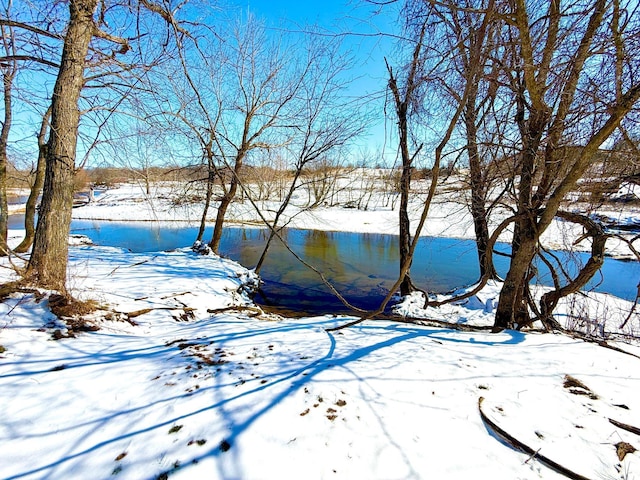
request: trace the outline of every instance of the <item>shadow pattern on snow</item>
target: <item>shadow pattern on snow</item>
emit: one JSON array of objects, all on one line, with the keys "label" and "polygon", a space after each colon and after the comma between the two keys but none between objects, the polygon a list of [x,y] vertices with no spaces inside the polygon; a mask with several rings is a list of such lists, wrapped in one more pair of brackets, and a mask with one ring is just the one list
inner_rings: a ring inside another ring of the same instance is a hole
[{"label": "shadow pattern on snow", "polygon": [[[208,412],[215,412],[222,424],[212,428],[219,437],[172,467],[148,466],[148,470],[158,469],[150,478],[188,467],[207,458],[226,456],[225,461],[216,463],[221,478],[242,477],[237,445],[239,439],[259,419],[290,395],[304,388],[318,375],[330,369],[346,368],[353,363],[409,341],[428,339],[440,343],[466,343],[482,345],[513,345],[523,342],[525,337],[521,332],[509,331],[479,339],[472,335],[435,328],[415,327],[402,324],[370,323],[354,327],[351,331],[371,342],[363,346],[339,348],[339,336],[351,334],[327,332],[323,329],[335,325],[336,319],[310,319],[293,322],[264,322],[227,316],[221,316],[198,322],[178,325],[171,335],[159,340],[157,345],[141,348],[135,346],[140,344],[128,335],[112,335],[98,332],[87,335],[96,337],[96,343],[105,347],[82,351],[74,340],[59,342],[61,349],[56,357],[39,360],[3,363],[3,367],[22,368],[0,376],[0,380],[26,378],[36,381],[49,375],[60,365],[60,372],[79,370],[127,368],[130,362],[147,362],[161,366],[165,371],[183,369],[191,365],[190,372],[196,371],[198,364],[211,374],[209,383],[179,394],[169,393],[152,402],[114,409],[112,413],[87,419],[79,412],[77,422],[57,431],[41,431],[33,435],[33,441],[49,436],[78,433],[76,442],[60,446],[57,460],[34,465],[28,470],[5,478],[9,480],[30,476],[55,477],[68,473],[71,464],[106,447],[118,449],[147,434],[165,435],[168,428]],[[309,330],[325,338],[324,352],[320,354],[303,350],[306,345],[293,343],[292,355],[278,354],[278,349],[264,346],[296,334],[308,335]],[[129,417],[139,420],[129,425],[127,431],[93,443],[88,433],[107,429],[111,423]],[[256,358],[253,365],[226,356],[223,361],[221,352],[243,351],[244,359],[256,345],[266,349],[265,356]],[[186,404],[186,411],[149,422],[142,421],[153,416],[154,411],[178,403]],[[190,356],[187,349],[198,345],[209,348],[203,354],[209,360],[202,364],[202,358]],[[263,372],[266,360],[271,360],[272,371]],[[261,375],[251,377],[251,371]],[[148,462],[148,457],[138,462]]]}]

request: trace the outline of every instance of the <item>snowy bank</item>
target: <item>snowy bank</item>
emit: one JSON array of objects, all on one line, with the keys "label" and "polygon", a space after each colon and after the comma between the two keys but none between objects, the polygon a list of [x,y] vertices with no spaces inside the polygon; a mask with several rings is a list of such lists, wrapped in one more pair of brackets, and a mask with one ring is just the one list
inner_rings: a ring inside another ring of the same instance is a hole
[{"label": "snowy bank", "polygon": [[[640,448],[640,438],[625,427],[639,427],[640,347],[634,344],[616,344],[622,351],[557,334],[464,332],[385,320],[366,321],[352,328],[328,331],[353,319],[333,316],[291,319],[260,313],[247,294],[257,280],[251,272],[234,262],[185,250],[137,254],[114,248],[87,246],[78,241],[70,248],[69,287],[77,298],[97,301],[101,309],[81,319],[99,330],[73,333],[50,312],[46,292],[18,292],[0,303],[0,443],[0,478],[231,479],[411,479],[432,478],[553,479],[566,478],[542,462],[543,456],[586,478],[640,479],[640,457],[627,446]],[[410,296],[398,311],[408,316],[439,315],[448,321],[473,325],[489,325],[499,286],[493,283],[469,300],[434,311],[420,312],[421,298]],[[99,203],[73,211],[98,213],[112,201],[115,214],[119,201],[130,218],[138,211],[132,205],[152,205],[157,218],[168,220],[157,202],[115,200],[124,190],[109,191]],[[497,434],[496,426],[533,450],[534,454],[520,452]],[[2,284],[16,276],[4,258],[0,270]],[[584,300],[588,308],[603,308],[598,296]],[[380,222],[380,212],[372,212],[371,223]]]}]

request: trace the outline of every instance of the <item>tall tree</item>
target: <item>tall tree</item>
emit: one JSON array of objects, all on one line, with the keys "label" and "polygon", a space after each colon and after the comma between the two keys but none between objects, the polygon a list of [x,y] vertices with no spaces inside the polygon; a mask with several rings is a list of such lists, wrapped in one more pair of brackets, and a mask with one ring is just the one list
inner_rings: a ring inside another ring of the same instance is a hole
[{"label": "tall tree", "polygon": [[218,252],[227,210],[234,200],[240,184],[240,175],[248,157],[255,151],[269,149],[287,143],[286,131],[291,107],[306,74],[289,67],[296,64],[290,57],[285,45],[267,38],[264,28],[251,17],[248,22],[237,26],[228,40],[227,64],[222,66],[226,89],[222,98],[222,115],[218,125],[217,145],[229,179],[219,202],[213,233],[209,245],[214,252]]},{"label": "tall tree", "polygon": [[[7,59],[0,62],[0,70],[2,73],[4,115],[0,131],[0,255],[5,255],[8,251],[7,240],[8,218],[7,181],[7,166],[9,162],[7,150],[8,146],[9,134],[12,122],[12,94],[13,84],[17,71],[17,60],[8,58],[9,57],[15,56],[15,39],[13,26],[8,25],[0,25],[0,33],[2,36],[3,49]],[[8,16],[11,3],[8,3],[5,14]]]},{"label": "tall tree", "polygon": [[[573,189],[592,163],[602,144],[607,140],[640,98],[640,80],[637,76],[637,59],[631,50],[623,72],[606,66],[615,55],[615,41],[631,40],[638,34],[637,26],[630,22],[626,32],[613,35],[611,19],[616,10],[606,1],[564,3],[559,0],[550,2],[545,9],[540,3],[528,3],[524,0],[510,0],[508,16],[512,40],[511,84],[516,98],[518,112],[516,118],[520,136],[520,149],[517,176],[517,208],[510,266],[500,296],[497,308],[494,329],[514,328],[530,324],[528,284],[534,273],[533,261],[538,249],[540,237],[554,219],[567,195]],[[609,87],[622,82],[617,94]],[[586,101],[596,98],[596,103]]]},{"label": "tall tree", "polygon": [[53,94],[51,109],[51,128],[46,150],[46,167],[43,196],[32,253],[28,267],[28,275],[40,286],[66,292],[66,272],[68,253],[68,239],[73,198],[73,180],[75,165],[77,137],[80,117],[78,103],[84,82],[84,68],[90,42],[94,34],[95,27],[93,16],[99,0],[71,0],[69,6],[69,20],[60,63],[60,67]]},{"label": "tall tree", "polygon": [[[163,27],[184,3],[172,10],[170,2],[156,3],[149,0],[139,0],[132,9],[131,2],[114,0],[112,4],[95,0],[69,0],[69,14],[58,72],[52,96],[49,136],[45,150],[46,165],[42,199],[32,252],[26,275],[39,286],[65,292],[69,232],[76,166],[76,151],[80,132],[80,117],[79,102],[83,87],[91,86],[93,91],[106,96],[93,99],[98,106],[89,105],[89,111],[102,112],[93,128],[99,136],[123,99],[130,95],[134,85],[141,80],[132,74],[137,69],[143,72],[154,65],[167,48],[166,36],[154,43],[158,36],[148,33],[158,30],[158,24],[146,20],[145,12],[151,12],[149,16],[160,20]],[[146,43],[132,50],[128,39],[114,35],[101,29],[119,22],[121,32],[130,34],[133,40]],[[84,155],[83,165],[91,151],[100,143],[96,135],[90,142]],[[137,56],[126,63],[118,59],[128,53]],[[153,49],[156,44],[161,45],[158,53]],[[97,12],[98,2],[102,8]]]},{"label": "tall tree", "polygon": [[388,86],[394,103],[397,126],[398,140],[398,147],[402,164],[400,181],[399,236],[400,275],[401,276],[400,291],[401,295],[406,296],[414,289],[410,276],[409,270],[411,262],[410,250],[411,238],[410,222],[408,209],[411,189],[411,179],[414,168],[414,162],[423,145],[418,145],[412,152],[411,145],[411,120],[415,120],[417,115],[416,108],[421,102],[420,94],[426,80],[422,54],[428,19],[424,18],[420,26],[410,61],[405,70],[403,79],[399,79],[391,66],[387,62],[387,69],[389,77]]},{"label": "tall tree", "polygon": [[[60,6],[57,2],[42,9],[32,9],[28,2],[17,2],[14,9],[14,1],[8,0],[0,20],[0,28],[3,34],[3,50],[0,56],[0,63],[5,73],[4,81],[5,101],[5,122],[3,123],[1,148],[5,157],[12,115],[13,81],[19,79],[18,72],[29,72],[26,78],[36,78],[38,82],[46,82],[59,68],[58,60],[63,37],[60,21],[63,15]],[[35,207],[43,185],[45,161],[44,157],[46,137],[50,114],[50,99],[42,97],[38,91],[47,89],[20,88],[19,82],[16,86],[16,103],[21,106],[41,104],[35,108],[47,113],[38,114],[42,120],[40,131],[37,137],[38,149],[38,160],[34,164],[35,178],[26,207],[25,222],[26,237],[14,251],[25,252],[32,246],[34,231]],[[6,208],[2,208],[0,223],[0,231],[5,231]]]},{"label": "tall tree", "polygon": [[[497,274],[492,263],[487,262],[487,252],[489,240],[488,211],[487,207],[490,175],[486,160],[482,154],[488,150],[480,145],[479,132],[486,113],[492,109],[496,97],[495,77],[490,58],[496,55],[492,48],[495,37],[496,22],[494,19],[496,6],[494,0],[470,1],[463,2],[444,2],[438,9],[447,29],[452,33],[446,37],[452,42],[452,71],[462,78],[462,83],[470,85],[462,116],[463,126],[469,169],[469,178],[471,195],[469,208],[473,219],[477,251],[481,277],[495,278]],[[456,87],[459,80],[452,85],[448,85],[447,89],[456,102],[461,102],[461,97]],[[499,62],[495,58],[494,65]]]}]

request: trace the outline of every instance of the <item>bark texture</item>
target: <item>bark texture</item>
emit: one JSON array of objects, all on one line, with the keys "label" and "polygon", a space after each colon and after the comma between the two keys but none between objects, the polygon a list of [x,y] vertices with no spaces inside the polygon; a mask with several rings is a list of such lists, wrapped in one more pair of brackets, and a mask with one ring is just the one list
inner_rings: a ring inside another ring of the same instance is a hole
[{"label": "bark texture", "polygon": [[80,114],[77,106],[84,80],[84,67],[89,45],[95,29],[93,18],[98,0],[70,0],[70,16],[61,59],[59,71],[52,96],[50,134],[46,150],[46,168],[41,206],[28,273],[33,281],[39,286],[56,290],[66,293],[66,274],[68,255],[68,240],[73,199],[76,149]]},{"label": "bark texture", "polygon": [[12,91],[13,81],[16,72],[15,65],[10,64],[3,68],[3,73],[2,78],[3,82],[4,104],[4,117],[0,134],[0,255],[6,255],[8,252],[7,240],[8,228],[8,213],[7,188],[7,171],[8,159],[7,152],[8,138],[12,121]]},{"label": "bark texture", "polygon": [[25,229],[25,236],[21,243],[15,248],[15,252],[20,253],[25,253],[30,249],[33,243],[35,235],[35,218],[37,202],[44,185],[44,181],[46,165],[46,153],[47,149],[46,138],[51,112],[51,108],[49,108],[44,116],[38,138],[39,151],[34,181],[25,208],[25,219],[24,223]]}]

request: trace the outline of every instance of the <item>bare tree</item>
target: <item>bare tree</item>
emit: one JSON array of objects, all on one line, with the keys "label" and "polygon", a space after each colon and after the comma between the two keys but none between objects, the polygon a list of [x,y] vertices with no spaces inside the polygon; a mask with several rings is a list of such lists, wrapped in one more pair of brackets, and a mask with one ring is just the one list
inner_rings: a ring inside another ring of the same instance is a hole
[{"label": "bare tree", "polygon": [[[7,169],[8,161],[7,148],[12,120],[12,92],[13,84],[17,71],[17,60],[7,59],[0,62],[0,69],[2,72],[4,107],[4,115],[0,132],[0,255],[4,255],[8,253],[7,238],[8,212],[7,189]],[[15,56],[15,38],[13,26],[0,25],[0,30],[5,58]],[[6,7],[5,15],[9,17],[10,2]]]},{"label": "bare tree", "polygon": [[[218,126],[222,113],[222,92],[223,74],[220,65],[226,63],[225,58],[226,53],[222,48],[220,38],[216,33],[205,27],[200,34],[185,35],[174,21],[169,25],[179,47],[172,62],[168,62],[163,69],[157,69],[152,82],[157,87],[152,90],[152,102],[138,102],[137,109],[152,129],[165,132],[184,139],[185,143],[198,146],[197,153],[186,147],[187,164],[192,167],[199,163],[204,166],[205,175],[197,180],[205,183],[205,199],[196,242],[202,241],[205,232],[207,218],[213,199],[215,183],[224,183],[224,174],[221,170],[222,166]],[[176,70],[182,75],[175,75]]]},{"label": "bare tree", "polygon": [[[421,20],[410,63],[406,67],[403,79],[399,79],[391,66],[387,63],[387,69],[389,76],[388,86],[394,103],[398,133],[398,146],[402,163],[402,170],[399,184],[400,190],[399,223],[399,250],[401,275],[400,292],[403,296],[408,295],[414,288],[411,281],[409,271],[411,261],[410,256],[411,230],[408,210],[411,187],[411,178],[415,159],[424,145],[419,145],[411,152],[411,132],[410,119],[415,118],[421,101],[421,89],[426,81],[426,75],[424,71],[424,58],[422,54],[428,18]],[[409,268],[403,270],[404,265],[408,264]]]},{"label": "bare tree", "polygon": [[[473,168],[472,208],[477,235],[482,275],[494,275],[493,269],[486,261],[486,251],[489,238],[485,206],[486,194],[486,185],[482,176],[477,144],[478,84],[485,72],[484,64],[487,57],[485,44],[492,20],[494,1],[490,0],[487,5],[460,6],[452,2],[434,2],[429,0],[407,1],[402,12],[406,19],[408,32],[415,46],[401,86],[392,69],[387,65],[389,76],[389,86],[394,102],[398,127],[399,150],[402,161],[402,172],[400,180],[400,208],[399,214],[400,258],[401,272],[407,270],[399,289],[402,295],[408,294],[413,288],[406,266],[410,265],[416,239],[411,240],[409,219],[407,210],[411,191],[410,184],[415,159],[425,145],[426,138],[414,139],[408,120],[417,121],[421,115],[423,122],[434,109],[433,105],[446,105],[453,98],[454,112],[449,118],[434,150],[434,162],[431,174],[431,184],[421,218],[419,231],[426,218],[430,202],[435,193],[442,157],[453,130],[462,114],[466,127],[467,149]],[[452,74],[446,72],[458,68],[457,78],[451,83]],[[412,138],[415,146],[414,152],[409,151]]]},{"label": "bare tree", "polygon": [[[25,220],[26,237],[14,251],[25,252],[32,246],[34,234],[35,207],[43,185],[45,160],[44,159],[47,130],[50,116],[50,98],[44,98],[39,90],[47,91],[45,87],[36,89],[31,85],[20,86],[18,73],[30,72],[25,77],[36,78],[45,84],[59,66],[57,61],[62,43],[64,25],[59,21],[62,17],[61,6],[56,2],[49,5],[33,5],[30,1],[19,2],[14,6],[13,0],[7,0],[0,21],[0,27],[3,33],[3,53],[0,57],[0,64],[6,72],[13,71],[9,75],[5,75],[5,118],[9,120],[3,123],[3,141],[2,149],[5,155],[9,134],[13,92],[12,83],[16,79],[15,98],[18,104],[35,106],[37,118],[41,121],[37,141],[37,160],[33,166],[34,180],[26,207]],[[4,231],[2,224],[6,219],[4,213],[0,222],[0,230]],[[6,212],[6,208],[2,208],[2,212]]]},{"label": "bare tree", "polygon": [[[66,272],[68,253],[68,239],[74,188],[74,176],[76,169],[76,149],[78,142],[81,113],[79,109],[80,96],[83,88],[95,88],[96,92],[116,92],[116,105],[131,91],[131,86],[121,81],[139,62],[123,63],[117,57],[128,53],[142,55],[149,54],[149,50],[131,49],[128,39],[109,33],[101,28],[119,20],[126,22],[123,31],[130,32],[135,40],[148,37],[145,32],[140,31],[141,25],[148,27],[142,20],[141,13],[149,11],[163,19],[172,14],[162,6],[146,0],[140,2],[141,9],[134,10],[138,20],[129,25],[127,21],[131,12],[129,3],[114,4],[97,12],[98,0],[70,0],[68,17],[59,69],[52,96],[50,131],[45,154],[46,166],[42,200],[32,253],[26,273],[26,277],[40,286],[66,292]],[[94,105],[93,110],[106,113],[98,119],[95,127],[99,134],[111,117],[115,107]],[[88,146],[81,165],[85,163],[91,150],[99,144],[99,137],[95,136]]]},{"label": "bare tree", "polygon": [[291,119],[296,124],[287,148],[294,159],[294,172],[286,194],[275,213],[273,221],[269,223],[270,232],[263,250],[255,268],[256,274],[260,271],[277,228],[281,228],[280,221],[294,194],[300,187],[299,179],[308,166],[333,154],[337,154],[338,150],[358,135],[364,129],[364,118],[357,113],[358,109],[356,104],[345,105],[342,96],[346,87],[345,82],[339,78],[349,66],[349,60],[338,52],[341,46],[338,42],[324,42],[316,38],[311,40],[304,55],[302,68],[298,69],[304,76],[293,103],[294,114]]},{"label": "bare tree", "polygon": [[54,89],[50,135],[46,153],[46,169],[43,196],[33,249],[28,268],[28,274],[38,285],[63,292],[66,292],[66,273],[68,250],[68,239],[73,197],[73,175],[75,164],[77,136],[79,121],[78,101],[84,82],[84,74],[85,62],[95,27],[93,16],[97,6],[98,0],[72,0],[69,5],[70,12],[58,77]]},{"label": "bare tree", "polygon": [[452,84],[445,79],[445,88],[456,103],[462,101],[458,89],[461,77],[463,84],[469,84],[470,88],[462,116],[468,161],[471,196],[469,209],[472,215],[481,277],[495,278],[497,274],[493,265],[486,262],[486,257],[489,239],[488,212],[487,207],[490,176],[486,160],[482,158],[484,149],[479,143],[479,130],[486,115],[493,108],[497,89],[496,78],[498,59],[490,60],[497,53],[491,48],[495,45],[496,11],[495,0],[477,1],[470,0],[465,2],[445,2],[436,9],[450,33],[447,37],[451,43],[452,72],[459,78]]},{"label": "bare tree", "polygon": [[236,26],[227,42],[228,54],[224,57],[229,62],[220,66],[225,79],[225,91],[222,98],[223,113],[219,122],[216,142],[230,179],[219,202],[212,238],[209,245],[214,252],[218,252],[227,210],[234,199],[240,183],[240,174],[247,159],[255,151],[273,148],[287,143],[289,139],[280,132],[289,124],[289,110],[307,73],[293,71],[288,67],[292,61],[286,50],[286,46],[267,38],[263,27],[250,17],[248,22]]},{"label": "bare tree", "polygon": [[[628,41],[637,35],[637,20],[630,21],[624,30],[612,28],[612,18],[620,7],[603,0],[565,4],[559,1],[550,2],[545,10],[540,4],[531,5],[522,0],[513,0],[509,2],[508,27],[513,42],[510,48],[512,59],[509,72],[518,110],[516,118],[520,137],[520,150],[518,166],[517,207],[511,262],[497,306],[494,330],[519,327],[530,323],[528,286],[533,274],[533,260],[538,250],[540,237],[557,214],[564,200],[590,166],[600,147],[611,135],[640,98],[640,79],[636,77],[637,59],[632,56],[626,58],[621,70],[607,67],[615,63],[615,43]],[[568,144],[577,147],[577,151],[565,148]],[[620,89],[609,88],[619,83]]]}]

